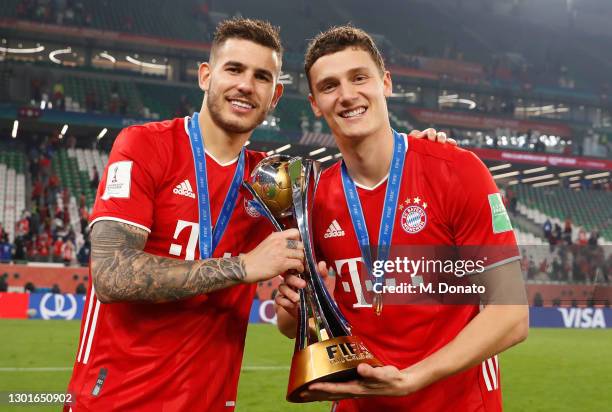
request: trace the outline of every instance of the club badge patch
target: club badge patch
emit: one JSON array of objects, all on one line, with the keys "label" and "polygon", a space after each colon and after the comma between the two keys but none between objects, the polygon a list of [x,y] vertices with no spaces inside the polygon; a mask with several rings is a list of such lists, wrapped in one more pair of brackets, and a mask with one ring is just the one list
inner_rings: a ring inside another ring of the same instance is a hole
[{"label": "club badge patch", "polygon": [[400,220],[403,230],[409,234],[415,234],[424,229],[427,223],[427,215],[426,210],[428,205],[418,197],[412,198],[408,198],[397,207],[402,212]]},{"label": "club badge patch", "polygon": [[261,216],[261,214],[257,209],[255,205],[253,200],[250,200],[244,199],[244,207],[246,212],[250,217],[257,218]]}]

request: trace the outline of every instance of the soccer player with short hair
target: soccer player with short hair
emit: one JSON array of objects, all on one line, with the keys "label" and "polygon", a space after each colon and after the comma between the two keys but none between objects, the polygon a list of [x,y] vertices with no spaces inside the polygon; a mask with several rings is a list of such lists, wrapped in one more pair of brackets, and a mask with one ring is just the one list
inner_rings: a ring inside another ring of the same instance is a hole
[{"label": "soccer player with short hair", "polygon": [[[325,117],[344,159],[323,172],[317,189],[313,211],[313,237],[320,269],[325,274],[329,265],[337,272],[334,298],[353,331],[386,366],[375,368],[362,363],[358,369],[360,379],[345,383],[313,383],[303,395],[308,400],[340,400],[334,407],[336,411],[498,411],[502,410],[498,353],[526,339],[528,328],[528,313],[514,234],[494,181],[484,164],[471,152],[449,145],[437,145],[395,132],[390,125],[386,100],[392,90],[391,78],[371,37],[362,30],[349,26],[333,28],[315,37],[310,44],[304,61],[311,92],[309,98],[315,115]],[[474,247],[494,252],[484,268],[483,282],[494,291],[514,291],[514,297],[490,300],[508,304],[489,304],[480,309],[478,304],[385,304],[381,307],[365,300],[367,285],[361,274],[389,246],[409,249],[425,246]],[[287,276],[276,297],[279,329],[288,336],[295,336],[295,310],[299,296],[294,289],[305,287],[305,282],[295,276]],[[378,245],[378,256],[371,251],[370,245]]]},{"label": "soccer player with short hair", "polygon": [[65,411],[229,411],[234,410],[240,368],[249,313],[257,283],[290,270],[303,270],[303,248],[296,229],[273,234],[267,221],[249,211],[238,188],[265,154],[243,149],[255,128],[277,104],[284,87],[279,83],[282,49],[277,29],[266,22],[246,19],[224,21],[217,27],[209,61],[199,66],[199,86],[205,93],[200,113],[188,117],[127,127],[116,139],[100,184],[91,219],[92,233],[91,276],[73,374],[67,391],[73,395],[73,403],[65,405]]}]

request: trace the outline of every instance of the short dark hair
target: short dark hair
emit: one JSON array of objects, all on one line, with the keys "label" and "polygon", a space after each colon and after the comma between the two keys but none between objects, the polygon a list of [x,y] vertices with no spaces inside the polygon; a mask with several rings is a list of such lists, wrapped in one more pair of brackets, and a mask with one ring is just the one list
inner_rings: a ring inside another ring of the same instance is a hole
[{"label": "short dark hair", "polygon": [[305,56],[305,62],[304,69],[310,84],[310,79],[309,72],[314,63],[321,57],[341,51],[348,48],[354,48],[363,50],[369,53],[379,69],[381,76],[385,71],[385,65],[381,54],[371,36],[363,30],[350,25],[332,27],[324,32],[320,33],[313,39],[309,43]]},{"label": "short dark hair", "polygon": [[211,49],[211,57],[216,48],[221,46],[225,41],[232,38],[248,40],[265,47],[272,49],[282,57],[283,50],[280,38],[279,27],[273,26],[269,22],[255,19],[239,18],[232,18],[219,23],[215,31]]}]

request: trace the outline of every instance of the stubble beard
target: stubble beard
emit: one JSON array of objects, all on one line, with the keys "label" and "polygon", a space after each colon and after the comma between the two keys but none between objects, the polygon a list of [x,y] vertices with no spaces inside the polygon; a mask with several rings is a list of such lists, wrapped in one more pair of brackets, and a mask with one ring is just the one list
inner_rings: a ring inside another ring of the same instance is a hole
[{"label": "stubble beard", "polygon": [[212,120],[217,126],[229,133],[241,134],[251,132],[260,124],[264,121],[267,115],[267,111],[261,111],[253,122],[243,121],[231,121],[223,112],[223,102],[225,101],[225,97],[221,94],[212,92],[213,88],[211,84],[206,101],[206,105]]}]

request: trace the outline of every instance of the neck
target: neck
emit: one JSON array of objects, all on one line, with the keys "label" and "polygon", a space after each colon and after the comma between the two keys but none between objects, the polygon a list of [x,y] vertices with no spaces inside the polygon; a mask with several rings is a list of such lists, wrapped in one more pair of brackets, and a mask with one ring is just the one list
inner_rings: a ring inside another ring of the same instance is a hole
[{"label": "neck", "polygon": [[378,133],[359,140],[337,138],[337,143],[341,152],[349,174],[354,181],[359,184],[364,186],[371,187],[377,184],[388,174],[393,154],[393,133],[391,128],[387,128]]},{"label": "neck", "polygon": [[199,126],[205,145],[206,151],[221,163],[226,163],[238,157],[244,145],[251,135],[252,131],[245,133],[231,133],[219,127],[212,119],[204,103],[199,116]]}]

